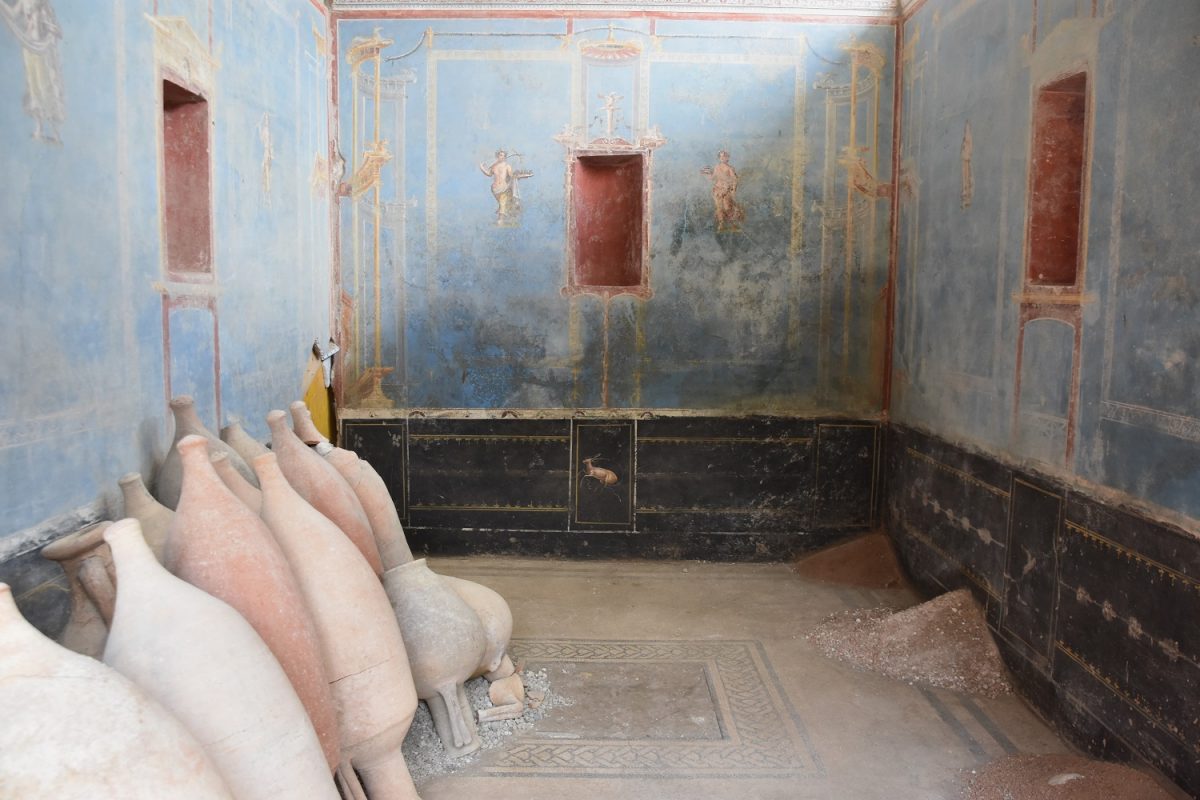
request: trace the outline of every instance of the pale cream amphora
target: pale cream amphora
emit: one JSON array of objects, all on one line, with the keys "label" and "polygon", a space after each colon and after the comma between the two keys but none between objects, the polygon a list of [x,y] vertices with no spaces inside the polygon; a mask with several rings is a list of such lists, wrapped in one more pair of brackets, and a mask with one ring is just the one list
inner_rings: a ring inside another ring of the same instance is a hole
[{"label": "pale cream amphora", "polygon": [[128,519],[117,522],[104,533],[116,565],[118,592],[115,612],[103,660],[125,675],[176,716],[204,748],[238,800],[293,800],[299,798],[334,800],[338,797],[323,751],[305,709],[278,661],[248,622],[229,605],[169,573],[156,559],[142,537],[137,520]]},{"label": "pale cream amphora", "polygon": [[384,588],[363,555],[335,524],[306,502],[283,476],[276,453],[269,453],[254,460],[263,494],[263,517],[289,559],[313,616],[335,701],[343,751],[361,777],[371,800],[412,800],[418,797],[400,749],[416,710],[417,699],[404,642]]},{"label": "pale cream amphora", "polygon": [[20,615],[7,585],[0,582],[0,708],[5,709],[0,730],[0,794],[7,798],[53,798],[57,800],[90,800],[119,797],[123,800],[234,800],[219,773],[199,743],[178,720],[124,676],[95,659],[72,652],[46,638]]}]

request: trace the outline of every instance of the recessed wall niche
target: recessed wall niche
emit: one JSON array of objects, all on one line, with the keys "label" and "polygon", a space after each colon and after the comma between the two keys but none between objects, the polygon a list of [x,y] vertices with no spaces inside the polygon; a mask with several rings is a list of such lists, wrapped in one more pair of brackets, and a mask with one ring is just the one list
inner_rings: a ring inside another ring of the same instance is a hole
[{"label": "recessed wall niche", "polygon": [[163,232],[167,266],[170,273],[210,273],[212,266],[209,118],[208,103],[204,97],[170,80],[162,80]]},{"label": "recessed wall niche", "polygon": [[568,293],[592,292],[606,294],[648,294],[648,282],[644,264],[646,256],[646,192],[647,162],[645,152],[576,153],[570,163],[569,240],[571,244],[572,267],[568,273]]},{"label": "recessed wall niche", "polygon": [[1029,249],[1026,281],[1032,286],[1072,286],[1077,283],[1080,247],[1081,215],[1084,193],[1084,172],[1087,144],[1087,74],[1078,73],[1038,88],[1034,109],[1034,126],[1032,135],[1029,219]]},{"label": "recessed wall niche", "polygon": [[582,286],[608,287],[640,285],[641,273],[643,159],[640,154],[579,156],[574,167],[574,214],[576,249],[575,279]]}]

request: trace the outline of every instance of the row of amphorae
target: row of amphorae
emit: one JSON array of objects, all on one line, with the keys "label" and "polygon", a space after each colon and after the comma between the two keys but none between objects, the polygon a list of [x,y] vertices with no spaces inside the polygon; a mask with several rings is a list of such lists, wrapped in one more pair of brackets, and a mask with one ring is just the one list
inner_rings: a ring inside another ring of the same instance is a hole
[{"label": "row of amphorae", "polygon": [[471,677],[486,676],[493,708],[479,710],[480,722],[517,717],[525,709],[522,681],[506,651],[512,630],[512,615],[502,596],[479,584],[435,573],[413,557],[385,483],[368,463],[328,442],[316,429],[303,403],[269,414],[270,450],[233,424],[218,437],[203,427],[188,396],[171,401],[177,434],[155,482],[157,501],[136,472],[120,478],[125,518],[91,526],[46,545],[42,554],[61,563],[71,583],[70,619],[55,644],[22,618],[6,585],[0,589],[0,797],[284,800],[407,800],[418,797],[400,749],[420,699],[427,703],[443,746],[452,755],[467,755],[480,747],[476,718],[463,686]]}]

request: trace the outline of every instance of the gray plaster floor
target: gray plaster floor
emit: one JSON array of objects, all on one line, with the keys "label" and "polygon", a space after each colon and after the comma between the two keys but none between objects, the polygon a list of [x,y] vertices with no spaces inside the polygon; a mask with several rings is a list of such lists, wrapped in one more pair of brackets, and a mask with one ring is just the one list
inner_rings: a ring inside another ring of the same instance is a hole
[{"label": "gray plaster floor", "polygon": [[1067,746],[1015,697],[992,700],[918,687],[853,670],[820,656],[803,638],[825,616],[851,607],[909,606],[919,599],[905,590],[867,590],[804,580],[783,564],[716,564],[692,562],[583,562],[490,558],[431,558],[434,570],[486,584],[506,597],[515,617],[513,652],[532,669],[547,669],[552,690],[574,701],[572,706],[554,709],[533,728],[454,773],[435,777],[419,787],[424,800],[471,798],[542,800],[613,798],[748,800],[938,800],[956,798],[971,769],[1009,753],[1069,752]]}]

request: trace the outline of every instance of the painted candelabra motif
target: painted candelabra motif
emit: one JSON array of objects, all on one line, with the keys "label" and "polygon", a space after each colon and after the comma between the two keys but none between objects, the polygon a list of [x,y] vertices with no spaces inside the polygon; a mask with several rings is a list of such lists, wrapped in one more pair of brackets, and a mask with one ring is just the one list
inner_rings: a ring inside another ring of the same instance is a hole
[{"label": "painted candelabra motif", "polygon": [[[383,167],[392,157],[382,133],[383,103],[385,83],[380,73],[383,50],[393,42],[380,35],[378,27],[372,35],[355,37],[346,56],[352,72],[354,90],[353,151],[354,163],[349,182],[338,187],[338,194],[352,198],[352,222],[354,233],[354,303],[352,324],[348,325],[356,346],[352,355],[358,376],[352,390],[357,404],[367,408],[389,408],[392,402],[383,392],[383,378],[395,368],[383,366],[383,330],[379,323],[383,305],[382,274],[383,228]],[[372,270],[371,292],[373,303],[371,322],[374,332],[371,359],[368,364],[364,350],[364,270],[364,258],[370,258]],[[368,97],[371,101],[370,128],[365,118]],[[370,248],[370,255],[362,254],[362,244]]]},{"label": "painted candelabra motif", "polygon": [[[851,344],[854,337],[855,296],[870,296],[874,289],[862,283],[881,279],[869,266],[877,262],[881,246],[878,202],[891,196],[893,184],[880,180],[880,120],[886,57],[878,45],[852,38],[839,46],[849,56],[843,63],[849,67],[849,81],[834,73],[821,74],[813,87],[825,92],[825,151],[822,195],[817,205],[821,215],[821,344],[819,360],[819,383],[828,395],[838,385],[850,382],[858,366]],[[840,310],[834,295],[840,284]],[[835,318],[840,318],[840,331],[835,330]]]},{"label": "painted candelabra motif", "polygon": [[65,121],[66,113],[59,42],[62,38],[62,30],[49,0],[0,0],[0,14],[20,44],[25,68],[26,86],[23,109],[35,120],[33,138],[50,143],[60,144],[59,126]]},{"label": "painted candelabra motif", "polygon": [[709,178],[712,184],[711,191],[714,204],[715,225],[718,233],[740,233],[746,217],[744,207],[737,202],[738,174],[730,162],[730,153],[723,149],[718,154],[718,163],[713,166],[707,166],[701,169],[701,174]]},{"label": "painted candelabra motif", "polygon": [[519,153],[509,154],[505,149],[498,149],[495,154],[495,159],[490,166],[480,162],[479,167],[485,176],[491,179],[491,191],[497,205],[495,226],[500,227],[519,227],[522,209],[518,182],[533,176],[533,170],[515,168],[509,159],[521,158]]}]

